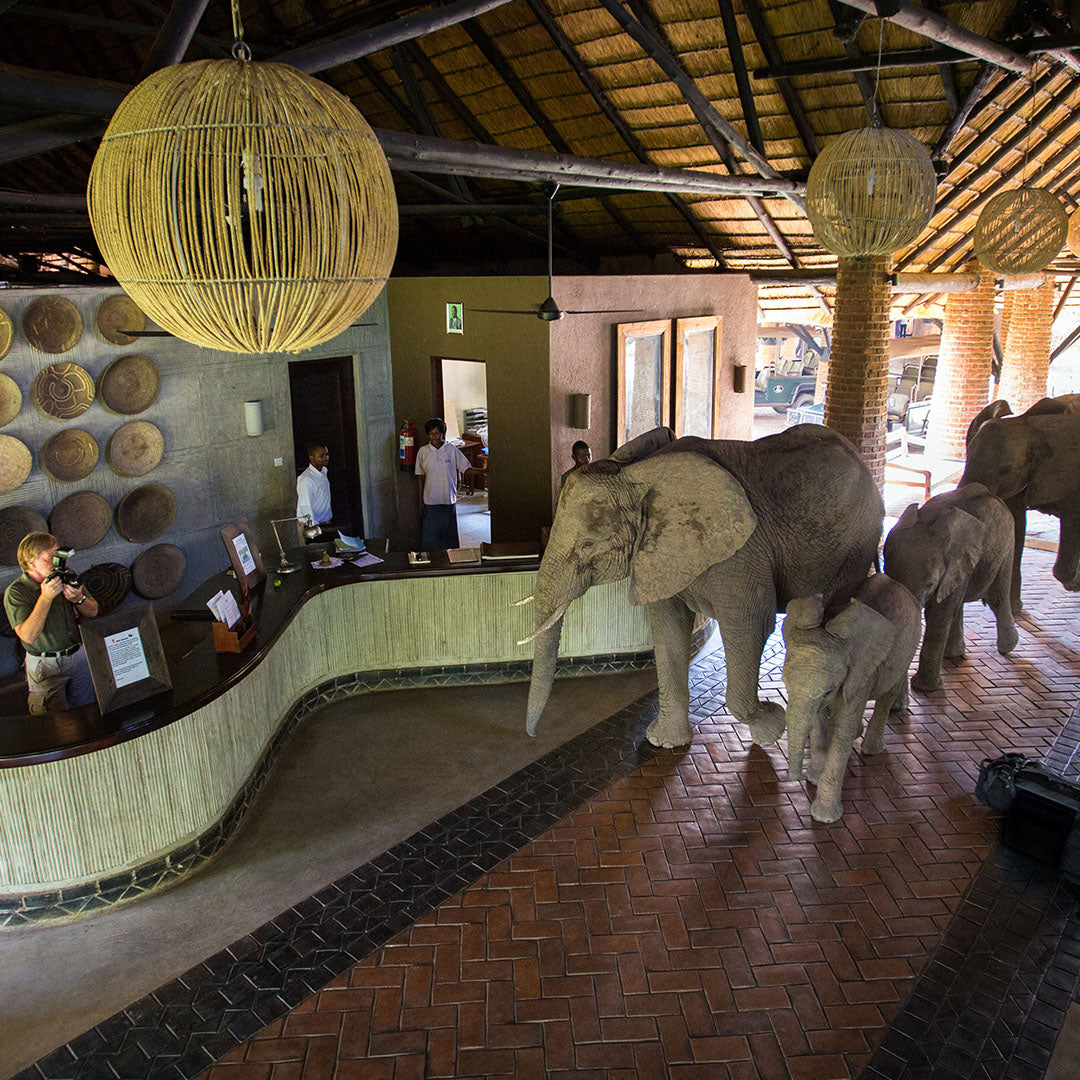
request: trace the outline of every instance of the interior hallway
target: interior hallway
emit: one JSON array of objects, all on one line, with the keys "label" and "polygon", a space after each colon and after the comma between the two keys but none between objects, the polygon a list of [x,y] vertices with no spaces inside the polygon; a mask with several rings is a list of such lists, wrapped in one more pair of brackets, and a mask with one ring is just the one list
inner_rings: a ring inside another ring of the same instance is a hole
[{"label": "interior hallway", "polygon": [[[724,670],[715,652],[693,668],[694,743],[688,750],[656,753],[639,745],[656,702],[647,677],[565,680],[541,738],[601,721],[424,829],[466,792],[470,773],[485,768],[480,788],[505,772],[513,754],[488,768],[487,758],[529,742],[516,735],[524,686],[411,691],[338,703],[302,726],[274,771],[277,802],[269,790],[236,840],[204,872],[168,894],[67,926],[3,936],[2,1046],[17,1036],[23,1057],[38,1051],[25,1031],[35,1016],[59,1014],[67,1043],[24,1076],[196,1076],[215,1060],[211,1080],[381,1076],[796,1077],[1042,1076],[1080,977],[1080,938],[1074,894],[1051,873],[996,847],[999,816],[976,803],[972,793],[979,759],[1015,749],[1074,761],[1080,723],[1064,727],[1078,698],[1077,599],[1050,578],[1051,555],[1030,550],[1025,557],[1027,609],[1016,654],[998,657],[985,609],[968,607],[969,659],[945,670],[946,687],[891,723],[885,755],[851,762],[842,821],[825,827],[808,818],[808,784],[786,781],[782,744],[762,751],[718,705]],[[76,1038],[72,1032],[91,1017],[111,967],[127,965],[111,994],[129,987],[130,1007]],[[327,846],[357,869],[316,890],[318,871],[290,876]],[[353,740],[334,784],[317,761],[320,729],[332,748],[345,731]],[[200,928],[164,934],[180,893],[190,893]],[[293,861],[270,873],[286,890],[272,893],[239,872],[277,861],[284,849]],[[314,895],[253,928],[289,889]],[[776,638],[764,666],[771,694],[781,694]],[[253,930],[213,956],[249,914]],[[127,919],[148,924],[138,941],[119,928]],[[200,951],[208,960],[159,985]],[[373,825],[386,806],[396,823],[380,834]],[[362,860],[408,833],[386,855]],[[448,772],[451,791],[432,796]]]}]

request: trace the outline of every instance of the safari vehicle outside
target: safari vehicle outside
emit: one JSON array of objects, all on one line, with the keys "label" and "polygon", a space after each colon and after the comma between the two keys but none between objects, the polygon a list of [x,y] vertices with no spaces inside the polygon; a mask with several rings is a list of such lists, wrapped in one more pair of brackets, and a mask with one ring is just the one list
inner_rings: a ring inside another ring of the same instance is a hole
[{"label": "safari vehicle outside", "polygon": [[[755,407],[770,407],[782,415],[790,408],[799,408],[813,404],[818,363],[822,357],[827,358],[829,341],[827,333],[820,328],[792,324],[780,325],[763,324],[758,328],[755,364]],[[825,339],[821,342],[816,335]]]}]

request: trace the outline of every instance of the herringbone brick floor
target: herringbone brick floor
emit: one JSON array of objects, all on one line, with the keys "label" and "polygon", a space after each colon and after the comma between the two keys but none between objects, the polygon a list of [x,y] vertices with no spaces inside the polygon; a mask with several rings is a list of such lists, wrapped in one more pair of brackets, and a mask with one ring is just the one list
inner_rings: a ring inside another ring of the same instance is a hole
[{"label": "herringbone brick floor", "polygon": [[[996,840],[1000,819],[972,797],[978,761],[1011,750],[1044,754],[1080,696],[1076,625],[1080,602],[1049,578],[1050,556],[1031,550],[1025,558],[1027,616],[1013,657],[998,657],[988,612],[968,606],[968,660],[945,669],[945,692],[913,700],[910,715],[892,718],[884,755],[852,760],[845,786],[843,819],[826,827],[809,818],[809,784],[785,780],[784,744],[765,750],[750,745],[745,729],[699,691],[694,700],[699,723],[690,749],[660,753],[539,838],[204,1073],[205,1080],[350,1080],[415,1077],[690,1078],[829,1080],[856,1076],[910,990],[973,875]],[[779,694],[778,664],[773,662],[766,681]]]}]

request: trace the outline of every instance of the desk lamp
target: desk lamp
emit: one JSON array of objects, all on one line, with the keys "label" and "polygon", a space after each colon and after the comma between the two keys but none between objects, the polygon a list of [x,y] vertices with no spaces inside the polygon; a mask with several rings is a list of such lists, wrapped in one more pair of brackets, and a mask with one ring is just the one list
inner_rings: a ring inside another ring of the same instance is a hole
[{"label": "desk lamp", "polygon": [[274,573],[279,574],[292,573],[300,568],[296,565],[292,564],[287,560],[277,527],[281,523],[297,521],[303,522],[303,534],[306,540],[314,539],[321,532],[309,515],[272,520],[271,524],[280,550],[280,562]]}]

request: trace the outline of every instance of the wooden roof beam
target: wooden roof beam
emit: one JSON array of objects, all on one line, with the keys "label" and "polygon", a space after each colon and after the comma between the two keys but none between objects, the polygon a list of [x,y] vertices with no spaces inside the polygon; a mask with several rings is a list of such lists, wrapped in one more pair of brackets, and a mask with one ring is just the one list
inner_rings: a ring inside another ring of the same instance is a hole
[{"label": "wooden roof beam", "polygon": [[718,0],[718,4],[743,113],[749,139],[752,145],[764,156],[765,150],[752,89],[747,71],[744,54],[735,16],[732,0]]},{"label": "wooden roof beam", "polygon": [[210,0],[173,0],[171,7],[140,70],[139,81],[161,68],[182,62],[209,1]]},{"label": "wooden roof beam", "polygon": [[[787,80],[779,80],[777,84],[779,91],[809,158],[812,162],[820,151],[820,145],[797,92]],[[772,66],[781,67],[782,58],[766,21],[758,0],[743,0],[743,9],[747,16],[767,63]]]},{"label": "wooden roof beam", "polygon": [[[541,0],[525,0],[536,17],[607,119],[633,154],[644,164],[649,164],[648,154],[600,85],[581,59],[572,43],[547,9]],[[724,267],[725,263],[721,250],[703,229],[699,221],[685,201],[677,194],[669,193],[664,196],[672,206],[683,218],[696,238],[715,258],[719,266]]]},{"label": "wooden roof beam", "polygon": [[[988,104],[991,98],[996,98],[1007,86],[1011,85],[1011,80],[1002,79],[987,100],[982,100],[1000,74],[1000,69],[988,64],[984,64],[961,104],[931,151],[931,159],[937,163],[948,159],[950,145],[966,124],[978,106]],[[967,157],[977,141],[989,136],[983,132],[965,148]],[[1003,121],[1000,116],[990,127],[996,129],[996,125]]]},{"label": "wooden roof beam", "polygon": [[[780,64],[776,67],[767,66],[754,69],[752,77],[756,80],[772,78],[779,80],[814,75],[836,73],[853,73],[857,71],[875,71],[878,66],[877,55],[864,54],[856,48],[856,54],[841,58],[832,58]],[[945,47],[896,51],[882,54],[880,64],[881,68],[933,66],[971,61],[970,56],[957,50]]]},{"label": "wooden roof beam", "polygon": [[[1019,74],[1030,75],[1034,62],[1005,46],[986,38],[968,31],[947,19],[910,0],[896,0],[899,9],[887,19],[923,36]],[[876,0],[841,0],[847,5],[874,16],[878,14]]]}]

